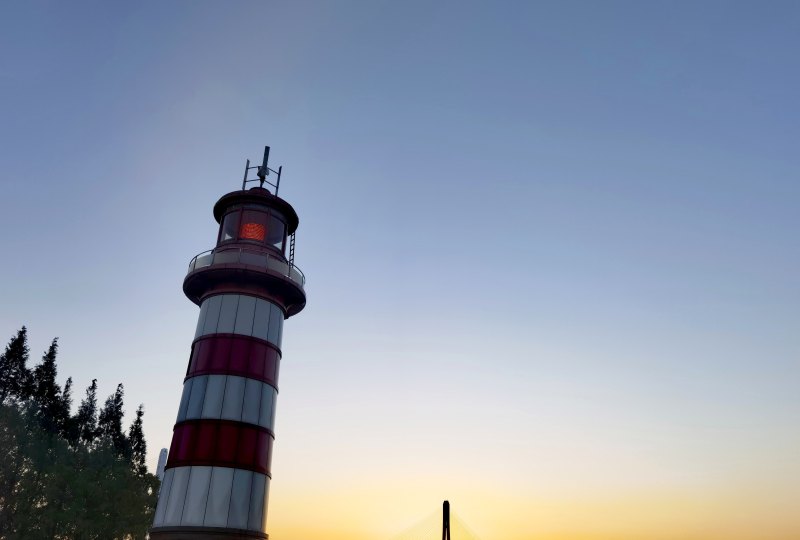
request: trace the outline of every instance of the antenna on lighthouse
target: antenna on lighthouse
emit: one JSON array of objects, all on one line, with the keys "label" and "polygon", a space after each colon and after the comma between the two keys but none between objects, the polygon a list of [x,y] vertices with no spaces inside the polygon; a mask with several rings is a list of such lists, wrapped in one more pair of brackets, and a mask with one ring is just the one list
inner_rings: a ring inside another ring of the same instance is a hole
[{"label": "antenna on lighthouse", "polygon": [[[275,194],[277,197],[279,188],[282,170],[282,166],[279,166],[277,171],[268,167],[268,163],[270,148],[269,146],[265,146],[264,154],[262,164],[261,166],[250,166],[250,160],[247,159],[242,186],[242,190],[244,190],[248,182],[259,181],[262,189],[265,183],[275,188]],[[275,183],[268,182],[266,179],[270,172],[274,173],[277,177]],[[256,173],[257,179],[248,179],[249,170],[256,169]]]},{"label": "antenna on lighthouse", "polygon": [[266,177],[269,173],[268,162],[270,147],[266,145],[263,158],[262,166],[258,168],[257,173],[258,178],[259,176],[261,188],[263,187]]}]

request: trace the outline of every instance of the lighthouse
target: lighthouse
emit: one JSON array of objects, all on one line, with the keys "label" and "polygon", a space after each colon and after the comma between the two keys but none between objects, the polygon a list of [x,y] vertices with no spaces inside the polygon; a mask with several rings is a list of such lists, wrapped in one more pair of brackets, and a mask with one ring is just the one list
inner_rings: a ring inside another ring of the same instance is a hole
[{"label": "lighthouse", "polygon": [[[266,521],[279,367],[284,320],[300,312],[305,307],[304,276],[294,264],[294,239],[299,220],[293,206],[278,196],[281,170],[268,168],[269,147],[265,149],[262,166],[251,167],[248,159],[241,190],[224,194],[213,207],[213,215],[219,226],[216,247],[191,259],[182,291],[200,310],[150,538],[154,540],[189,540],[266,539]],[[259,182],[258,187],[247,187],[250,182]],[[256,179],[247,179],[254,168]]]}]

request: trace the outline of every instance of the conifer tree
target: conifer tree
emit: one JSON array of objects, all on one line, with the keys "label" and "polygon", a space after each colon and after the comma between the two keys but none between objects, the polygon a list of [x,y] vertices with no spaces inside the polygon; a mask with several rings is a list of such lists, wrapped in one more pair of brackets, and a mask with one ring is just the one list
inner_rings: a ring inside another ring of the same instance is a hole
[{"label": "conifer tree", "polygon": [[56,381],[57,372],[56,357],[58,348],[57,337],[52,342],[48,350],[42,357],[42,362],[35,367],[33,373],[33,397],[39,419],[45,429],[52,433],[61,432],[65,426],[64,418],[62,418],[62,395],[61,388]]},{"label": "conifer tree", "polygon": [[24,401],[30,396],[32,384],[32,375],[27,366],[29,351],[27,344],[27,330],[24,325],[9,342],[4,352],[0,357],[0,404],[10,401]]},{"label": "conifer tree", "polygon": [[[107,400],[99,416],[101,420],[98,428],[97,381],[93,380],[74,418],[69,417],[73,379],[67,379],[62,391],[56,383],[56,339],[34,371],[27,369],[26,331],[24,326],[11,341],[0,359],[0,391],[4,402],[0,402],[0,449],[4,457],[0,461],[0,540],[99,539],[143,539],[153,520],[159,485],[158,478],[147,472],[144,463],[146,448],[142,426],[143,406],[139,407],[129,430],[130,442],[122,430],[123,387],[121,383]],[[54,420],[50,429],[42,422],[43,417]],[[95,444],[100,431],[106,444]]]},{"label": "conifer tree", "polygon": [[72,377],[68,377],[65,383],[60,400],[58,414],[58,421],[60,428],[60,433],[69,443],[74,445],[77,441],[79,436],[76,419],[70,416],[72,404],[72,386],[73,382]]},{"label": "conifer tree", "polygon": [[75,419],[79,438],[85,443],[90,444],[94,441],[98,434],[97,417],[97,399],[96,395],[97,389],[97,379],[93,379],[91,384],[86,391],[86,396],[80,403]]},{"label": "conifer tree", "polygon": [[140,404],[136,412],[136,418],[130,427],[128,437],[131,450],[131,459],[133,470],[138,476],[143,477],[147,474],[147,470],[145,462],[146,458],[146,443],[142,427],[143,423],[142,418],[144,413],[143,408],[143,404]]},{"label": "conifer tree", "polygon": [[123,404],[124,389],[121,382],[114,393],[108,397],[98,417],[98,430],[100,437],[112,443],[119,456],[129,456],[129,447],[127,439],[122,430]]}]

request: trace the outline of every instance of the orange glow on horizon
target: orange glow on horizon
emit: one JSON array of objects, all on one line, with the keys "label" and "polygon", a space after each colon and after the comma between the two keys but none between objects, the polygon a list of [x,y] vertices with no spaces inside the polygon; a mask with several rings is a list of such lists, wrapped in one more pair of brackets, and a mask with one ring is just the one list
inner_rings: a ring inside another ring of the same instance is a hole
[{"label": "orange glow on horizon", "polygon": [[[621,493],[584,492],[548,497],[541,486],[532,486],[527,494],[513,489],[498,492],[499,484],[462,481],[452,481],[453,490],[445,494],[435,482],[427,486],[423,480],[415,490],[413,483],[390,485],[353,479],[352,483],[337,490],[329,485],[306,491],[284,491],[279,483],[271,494],[267,531],[273,540],[298,540],[322,536],[331,540],[406,540],[405,532],[422,519],[441,512],[441,501],[446,498],[450,500],[454,517],[465,523],[477,538],[503,540],[753,540],[757,539],[786,540],[800,538],[800,519],[793,508],[798,489],[787,485],[780,492],[764,493],[765,486],[728,485],[696,489],[652,488],[625,491]],[[452,540],[463,540],[454,535]]]}]

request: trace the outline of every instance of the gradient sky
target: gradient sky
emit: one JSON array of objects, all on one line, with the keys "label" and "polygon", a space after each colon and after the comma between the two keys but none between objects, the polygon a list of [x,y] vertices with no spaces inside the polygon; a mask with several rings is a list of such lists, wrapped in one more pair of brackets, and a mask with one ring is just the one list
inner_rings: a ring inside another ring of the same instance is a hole
[{"label": "gradient sky", "polygon": [[120,380],[126,386],[127,419],[144,402],[150,468],[170,439],[198,310],[182,294],[181,285],[190,257],[213,246],[217,229],[210,210],[220,194],[239,188],[245,158],[259,159],[266,143],[285,172],[281,193],[301,215],[296,261],[308,276],[308,308],[286,323],[268,525],[273,540],[389,540],[449,499],[455,512],[484,540],[787,539],[800,537],[800,150],[800,6],[795,2],[133,2],[4,2],[0,6],[0,221],[4,229],[0,285],[0,340],[27,324],[35,361],[53,336],[60,336],[60,378],[75,377],[77,402],[94,376],[104,398]]}]

